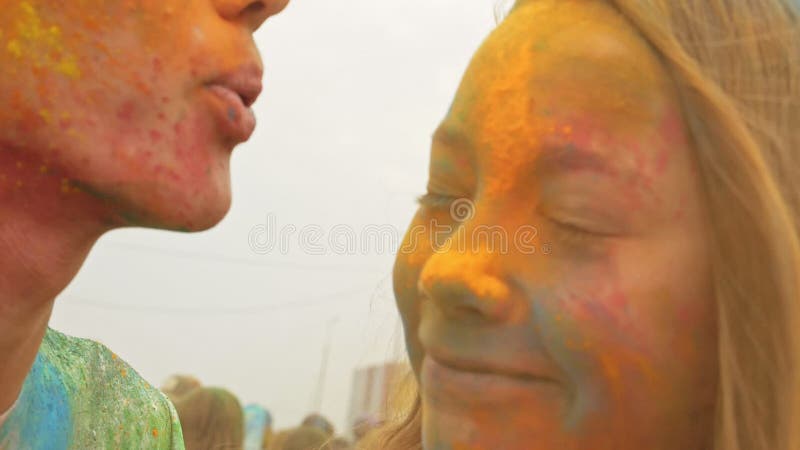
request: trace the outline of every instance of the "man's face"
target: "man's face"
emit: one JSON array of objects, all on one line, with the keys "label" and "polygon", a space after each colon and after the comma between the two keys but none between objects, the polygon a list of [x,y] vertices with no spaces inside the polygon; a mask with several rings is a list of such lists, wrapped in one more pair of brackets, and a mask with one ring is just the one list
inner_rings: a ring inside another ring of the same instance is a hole
[{"label": "man's face", "polygon": [[[251,34],[267,18],[284,9],[288,0],[0,0],[0,150],[13,152],[26,161],[41,162],[40,174],[63,177],[61,195],[86,195],[102,200],[124,224],[190,230],[204,229],[219,222],[230,205],[229,160],[233,147],[249,138],[255,124],[249,107],[260,91],[262,65]],[[0,183],[15,182],[7,175]]]}]

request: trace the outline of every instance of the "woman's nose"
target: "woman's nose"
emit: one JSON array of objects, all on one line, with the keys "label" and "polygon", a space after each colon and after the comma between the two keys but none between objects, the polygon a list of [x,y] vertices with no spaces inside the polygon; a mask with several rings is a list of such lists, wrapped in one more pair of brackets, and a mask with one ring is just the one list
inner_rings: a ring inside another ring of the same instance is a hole
[{"label": "woman's nose", "polygon": [[290,0],[213,0],[216,7],[220,15],[227,20],[244,24],[253,31],[257,30],[268,18],[281,12],[288,4]]},{"label": "woman's nose", "polygon": [[434,303],[449,320],[464,320],[493,323],[504,322],[512,318],[520,305],[511,285],[503,278],[501,264],[496,255],[462,252],[452,250],[447,252],[434,254],[430,257],[420,273],[418,289],[423,298]]}]

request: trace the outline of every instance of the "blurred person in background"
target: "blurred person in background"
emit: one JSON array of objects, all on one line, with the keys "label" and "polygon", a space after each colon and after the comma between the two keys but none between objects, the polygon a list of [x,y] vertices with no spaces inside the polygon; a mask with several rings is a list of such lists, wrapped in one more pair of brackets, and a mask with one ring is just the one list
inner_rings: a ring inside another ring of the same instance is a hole
[{"label": "blurred person in background", "polygon": [[337,437],[330,441],[329,446],[330,450],[350,450],[354,449],[353,444],[347,439],[343,437]]},{"label": "blurred person in background", "polygon": [[226,389],[211,387],[200,387],[173,399],[183,430],[184,439],[187,450],[242,450],[244,446],[244,415],[242,407],[237,397]]},{"label": "blurred person in background", "polygon": [[185,375],[177,374],[168,378],[161,387],[161,391],[171,399],[178,398],[202,386],[202,384],[198,378],[190,375]]},{"label": "blurred person in background", "polygon": [[244,450],[260,450],[266,446],[272,430],[272,417],[268,410],[257,404],[248,404],[244,409],[245,431],[245,437]]},{"label": "blurred person in background", "polygon": [[301,424],[303,426],[313,427],[318,429],[322,431],[329,436],[333,436],[335,432],[335,429],[333,425],[327,418],[320,414],[316,413],[312,413],[303,420]]},{"label": "blurred person in background", "polygon": [[331,435],[317,427],[301,425],[295,428],[279,432],[272,441],[268,450],[330,450]]}]

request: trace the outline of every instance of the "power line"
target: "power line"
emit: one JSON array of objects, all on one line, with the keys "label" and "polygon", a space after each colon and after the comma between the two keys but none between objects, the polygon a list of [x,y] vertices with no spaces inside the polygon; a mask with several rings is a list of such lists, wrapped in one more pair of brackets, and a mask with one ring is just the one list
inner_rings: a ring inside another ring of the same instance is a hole
[{"label": "power line", "polygon": [[111,241],[104,241],[103,244],[132,251],[161,254],[177,258],[193,260],[199,260],[248,266],[253,267],[263,267],[283,269],[290,269],[304,271],[321,271],[351,273],[356,272],[374,272],[378,269],[374,266],[361,266],[337,264],[307,264],[285,261],[257,261],[251,258],[235,257],[210,253],[196,252],[130,243]]},{"label": "power line", "polygon": [[82,306],[108,310],[153,314],[179,314],[185,316],[195,316],[229,314],[249,314],[291,310],[312,307],[332,302],[337,303],[348,299],[357,294],[363,294],[366,290],[371,290],[370,298],[376,296],[378,287],[371,284],[369,287],[363,286],[356,289],[351,289],[313,297],[303,301],[288,302],[280,304],[266,305],[250,305],[238,307],[210,307],[206,308],[176,307],[157,305],[121,305],[75,296],[70,296],[64,299],[60,300],[59,304],[64,304]]}]

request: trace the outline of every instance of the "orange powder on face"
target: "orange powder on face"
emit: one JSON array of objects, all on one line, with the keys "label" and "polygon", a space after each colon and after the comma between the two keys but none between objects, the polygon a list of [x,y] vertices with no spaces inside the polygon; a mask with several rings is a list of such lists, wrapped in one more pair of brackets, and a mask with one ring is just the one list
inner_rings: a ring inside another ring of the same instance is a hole
[{"label": "orange powder on face", "polygon": [[458,285],[464,286],[470,294],[483,299],[489,299],[500,302],[507,300],[510,294],[509,287],[498,278],[488,274],[482,258],[474,257],[462,258],[458,255],[450,254],[435,259],[435,264],[427,264],[420,275],[420,283],[424,286],[433,286],[437,284]]},{"label": "orange powder on face", "polygon": [[[520,161],[519,147],[523,142],[535,147],[538,126],[531,119],[530,112],[533,108],[533,102],[525,95],[519,95],[519,86],[524,84],[530,75],[526,64],[512,65],[513,69],[505,74],[502,79],[495,82],[479,108],[475,110],[476,115],[486,118],[480,123],[478,145],[484,148],[491,148],[491,162],[485,175],[483,189],[487,196],[500,196],[512,189],[513,174],[518,166],[526,161]],[[521,62],[529,59],[520,57]],[[528,155],[533,156],[533,150]]]}]

